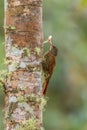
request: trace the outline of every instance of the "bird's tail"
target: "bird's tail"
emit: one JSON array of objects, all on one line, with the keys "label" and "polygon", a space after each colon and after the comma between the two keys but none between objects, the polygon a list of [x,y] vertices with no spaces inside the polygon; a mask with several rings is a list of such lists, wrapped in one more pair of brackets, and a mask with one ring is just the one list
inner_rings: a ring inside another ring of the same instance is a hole
[{"label": "bird's tail", "polygon": [[43,84],[43,90],[42,91],[43,95],[46,95],[47,88],[49,83],[50,77],[49,77],[46,79],[45,80]]}]

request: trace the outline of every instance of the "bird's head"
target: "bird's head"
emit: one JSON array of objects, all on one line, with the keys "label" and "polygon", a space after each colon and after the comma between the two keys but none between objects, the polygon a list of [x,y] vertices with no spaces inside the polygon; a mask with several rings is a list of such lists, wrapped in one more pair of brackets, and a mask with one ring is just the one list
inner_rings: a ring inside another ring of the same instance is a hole
[{"label": "bird's head", "polygon": [[58,50],[56,46],[54,46],[51,40],[52,38],[52,36],[49,36],[47,40],[43,42],[45,43],[49,43],[50,45],[50,49],[51,53],[55,56],[57,56],[58,52]]},{"label": "bird's head", "polygon": [[57,46],[56,48],[54,45],[51,45],[50,48],[51,53],[55,56],[57,56],[58,52]]}]

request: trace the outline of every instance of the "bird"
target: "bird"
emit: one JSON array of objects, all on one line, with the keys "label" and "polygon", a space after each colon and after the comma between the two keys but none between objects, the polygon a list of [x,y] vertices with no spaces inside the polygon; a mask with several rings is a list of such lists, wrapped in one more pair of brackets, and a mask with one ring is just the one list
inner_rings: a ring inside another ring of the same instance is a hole
[{"label": "bird", "polygon": [[58,50],[56,46],[54,46],[51,40],[52,38],[52,36],[47,37],[49,38],[43,43],[49,43],[50,45],[50,49],[44,54],[42,62],[42,68],[44,76],[44,80],[42,89],[42,93],[45,97],[46,94],[49,82],[50,79],[53,73],[54,69],[56,65],[56,57],[58,53]]}]

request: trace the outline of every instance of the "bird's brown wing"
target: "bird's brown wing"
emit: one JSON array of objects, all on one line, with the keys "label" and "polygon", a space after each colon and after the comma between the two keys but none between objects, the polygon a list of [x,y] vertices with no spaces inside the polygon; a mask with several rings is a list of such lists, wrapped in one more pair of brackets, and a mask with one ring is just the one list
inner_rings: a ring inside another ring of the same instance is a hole
[{"label": "bird's brown wing", "polygon": [[[42,61],[42,67],[44,74],[45,78],[47,77],[45,76],[49,74],[49,63],[48,62],[49,56],[47,52],[44,56],[43,60]],[[48,58],[47,59],[47,57],[48,57]]]},{"label": "bird's brown wing", "polygon": [[47,90],[47,87],[49,83],[49,81],[52,75],[55,64],[55,59],[53,55],[49,52],[45,54],[42,62],[42,66],[44,74],[44,78],[45,78],[43,85],[43,92],[42,90],[43,95],[45,95]]}]

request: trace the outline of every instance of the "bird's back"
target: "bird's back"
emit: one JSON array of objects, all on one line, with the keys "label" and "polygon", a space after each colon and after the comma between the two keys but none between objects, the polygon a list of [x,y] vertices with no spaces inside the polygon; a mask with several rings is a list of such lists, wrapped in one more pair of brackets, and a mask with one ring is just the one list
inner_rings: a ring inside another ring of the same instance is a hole
[{"label": "bird's back", "polygon": [[42,67],[44,72],[50,75],[52,75],[55,64],[55,58],[53,54],[49,51],[50,52],[47,52],[44,56],[42,63]]}]

